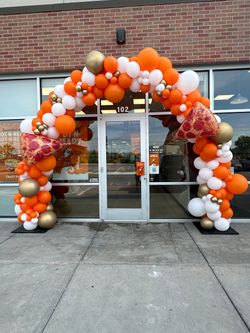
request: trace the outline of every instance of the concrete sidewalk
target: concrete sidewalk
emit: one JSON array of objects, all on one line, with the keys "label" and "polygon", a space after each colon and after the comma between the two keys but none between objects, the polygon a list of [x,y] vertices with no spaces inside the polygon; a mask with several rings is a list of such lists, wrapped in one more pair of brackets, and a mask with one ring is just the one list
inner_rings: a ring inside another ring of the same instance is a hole
[{"label": "concrete sidewalk", "polygon": [[215,333],[238,333],[249,332],[250,320],[250,224],[233,224],[239,235],[201,235],[191,223],[181,224],[61,224],[44,234],[10,234],[20,224],[10,223],[0,223],[0,332],[7,333],[23,332],[70,333]]}]

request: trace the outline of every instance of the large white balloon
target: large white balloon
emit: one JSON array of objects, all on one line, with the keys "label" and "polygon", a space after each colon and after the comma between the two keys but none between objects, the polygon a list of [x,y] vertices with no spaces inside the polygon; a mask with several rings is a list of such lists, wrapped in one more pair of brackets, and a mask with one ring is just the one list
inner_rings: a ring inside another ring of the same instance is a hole
[{"label": "large white balloon", "polygon": [[218,211],[217,211],[214,213],[207,213],[207,215],[209,218],[210,219],[214,221],[220,219],[221,217],[221,213],[219,209]]},{"label": "large white balloon", "polygon": [[126,57],[120,57],[117,59],[118,63],[118,71],[121,73],[125,73],[127,68],[128,62],[129,64],[129,59]]},{"label": "large white balloon", "polygon": [[137,62],[133,61],[131,62],[129,62],[126,67],[126,71],[128,75],[132,78],[136,78],[139,74],[140,72],[140,68]]},{"label": "large white balloon", "polygon": [[215,177],[211,177],[208,181],[207,184],[210,189],[217,190],[221,188],[222,186],[222,182],[219,178]]},{"label": "large white balloon", "polygon": [[50,191],[52,188],[52,186],[51,182],[48,181],[47,184],[41,187],[40,188],[41,191]]},{"label": "large white balloon", "polygon": [[206,180],[210,179],[213,175],[213,171],[208,168],[205,167],[205,168],[200,169],[198,176],[203,179]]},{"label": "large white balloon", "polygon": [[216,203],[211,202],[213,201],[207,200],[205,203],[205,208],[207,213],[216,213],[219,209],[219,205]]},{"label": "large white balloon", "polygon": [[[54,114],[50,113],[45,113],[42,118],[43,123],[44,123],[49,126],[54,126],[56,118],[56,116]],[[60,103],[57,103],[53,105],[52,107],[52,109],[54,105],[59,104]]]},{"label": "large white balloon", "polygon": [[185,119],[184,115],[178,115],[176,118],[176,120],[180,123],[182,123]]},{"label": "large white balloon", "polygon": [[226,163],[231,161],[233,157],[233,155],[231,151],[229,151],[227,152],[221,156],[217,158],[218,161],[222,163]]},{"label": "large white balloon", "polygon": [[57,139],[60,135],[60,134],[56,129],[55,127],[49,127],[48,130],[48,136],[52,139]]},{"label": "large white balloon", "polygon": [[177,88],[182,91],[183,94],[188,94],[196,90],[199,86],[199,77],[197,73],[191,70],[187,70],[189,71],[186,71],[181,74],[179,79],[177,83]]},{"label": "large white balloon", "polygon": [[140,90],[140,85],[137,80],[138,79],[134,79],[133,81],[132,79],[132,82],[130,86],[130,90],[133,92],[139,92]]},{"label": "large white balloon", "polygon": [[76,100],[76,104],[75,111],[78,112],[80,111],[86,106],[82,99],[83,98],[77,97],[74,99]]},{"label": "large white balloon", "polygon": [[58,85],[54,88],[54,91],[57,96],[61,98],[66,95],[66,92],[64,90],[64,85],[60,84]]},{"label": "large white balloon", "polygon": [[189,201],[188,207],[188,211],[189,211],[191,215],[198,217],[204,216],[206,212],[205,207],[205,205],[203,201],[199,198],[194,198]]},{"label": "large white balloon", "polygon": [[29,222],[24,222],[23,225],[24,229],[27,230],[32,230],[36,229],[37,225],[37,224]]},{"label": "large white balloon", "polygon": [[225,231],[229,229],[230,225],[230,224],[229,220],[224,218],[219,218],[221,219],[215,220],[214,225],[217,230],[221,231]]},{"label": "large white balloon", "polygon": [[34,134],[32,128],[32,118],[27,118],[29,119],[24,119],[20,124],[20,131],[23,133]]},{"label": "large white balloon", "polygon": [[216,169],[219,165],[219,162],[216,160],[212,160],[208,162],[207,163],[207,168],[211,169],[212,170]]},{"label": "large white balloon", "polygon": [[198,175],[196,178],[197,182],[199,185],[205,184],[208,182],[202,178]]},{"label": "large white balloon", "polygon": [[161,81],[163,77],[163,76],[162,72],[158,69],[154,69],[156,70],[151,71],[149,75],[149,80],[150,84],[155,85],[155,86],[159,84]]},{"label": "large white balloon", "polygon": [[94,86],[95,84],[95,75],[92,73],[88,71],[85,71],[82,75],[82,81],[87,83],[90,86]]},{"label": "large white balloon", "polygon": [[62,105],[63,105],[65,109],[71,110],[75,108],[76,106],[76,102],[74,97],[67,95],[63,97],[62,100]]},{"label": "large white balloon", "polygon": [[[51,110],[52,114],[56,117],[58,117],[65,114],[66,112],[66,110],[64,106],[60,103],[55,103],[54,105],[53,103]],[[54,124],[50,125],[48,126],[53,126]],[[66,97],[65,95],[64,99]]]},{"label": "large white balloon", "polygon": [[201,169],[206,167],[207,166],[206,162],[204,162],[200,157],[196,157],[198,158],[195,158],[194,163],[195,168],[197,169]]},{"label": "large white balloon", "polygon": [[21,211],[20,205],[16,204],[15,207],[15,212],[17,216]]}]

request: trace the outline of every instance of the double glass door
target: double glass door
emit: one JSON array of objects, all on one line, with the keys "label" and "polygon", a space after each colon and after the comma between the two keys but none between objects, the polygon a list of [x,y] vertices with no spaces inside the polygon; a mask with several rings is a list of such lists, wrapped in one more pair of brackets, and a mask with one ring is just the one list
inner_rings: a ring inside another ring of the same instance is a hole
[{"label": "double glass door", "polygon": [[110,116],[109,115],[101,116],[100,125],[101,123],[100,148],[101,154],[100,163],[100,171],[101,211],[101,215],[104,220],[111,221],[143,221],[147,220],[147,197],[146,192],[147,188],[146,157],[145,115],[127,115],[119,114]]}]

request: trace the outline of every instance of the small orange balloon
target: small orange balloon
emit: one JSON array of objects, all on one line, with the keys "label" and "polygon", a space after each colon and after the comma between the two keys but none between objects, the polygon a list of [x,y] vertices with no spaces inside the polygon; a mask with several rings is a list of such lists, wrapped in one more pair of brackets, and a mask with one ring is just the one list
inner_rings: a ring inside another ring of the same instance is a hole
[{"label": "small orange balloon", "polygon": [[233,210],[230,208],[226,210],[221,212],[221,214],[223,218],[228,219],[232,218],[233,214]]},{"label": "small orange balloon", "polygon": [[70,81],[66,82],[64,85],[64,89],[67,94],[73,96],[73,97],[76,96],[76,84],[74,82]]},{"label": "small orange balloon", "polygon": [[34,197],[25,198],[25,204],[29,206],[29,207],[33,207],[34,206],[38,203],[38,199],[37,196],[32,196]]},{"label": "small orange balloon", "polygon": [[132,80],[133,79],[129,77],[126,73],[121,73],[123,74],[119,75],[118,79],[118,83],[120,87],[124,89],[128,89],[130,87]]},{"label": "small orange balloon", "polygon": [[32,165],[28,173],[30,177],[35,179],[40,177],[41,176],[41,172],[37,167],[33,165],[33,167]]},{"label": "small orange balloon", "polygon": [[48,205],[38,202],[40,203],[38,203],[33,207],[34,211],[41,213],[45,211],[47,206]]},{"label": "small orange balloon", "polygon": [[170,93],[169,98],[170,102],[174,104],[180,103],[182,98],[182,94],[180,90],[176,89],[173,89]]},{"label": "small orange balloon", "polygon": [[108,86],[109,82],[105,75],[103,74],[98,74],[96,77],[95,83],[96,87],[100,89],[104,89]]},{"label": "small orange balloon", "polygon": [[104,59],[104,67],[107,72],[114,73],[117,71],[118,67],[118,63],[116,58],[112,56],[109,56]]},{"label": "small orange balloon", "polygon": [[206,97],[201,97],[199,101],[206,107],[209,108],[210,106],[210,100]]},{"label": "small orange balloon", "polygon": [[48,177],[44,175],[43,175],[38,178],[37,179],[38,183],[39,181],[40,186],[42,186],[46,185],[48,181]]},{"label": "small orange balloon", "polygon": [[226,179],[226,178],[229,174],[230,173],[229,169],[223,166],[218,166],[217,168],[213,170],[213,172],[214,176],[218,178],[224,180],[222,179]]},{"label": "small orange balloon", "polygon": [[166,84],[173,85],[177,82],[179,78],[179,74],[178,71],[173,68],[171,68],[166,71],[165,71],[163,75],[163,79],[168,83]]},{"label": "small orange balloon", "polygon": [[229,200],[225,199],[224,199],[222,204],[220,206],[220,211],[222,212],[228,210],[230,208],[230,204]]},{"label": "small orange balloon", "polygon": [[169,110],[170,109],[172,104],[171,103],[169,100],[170,99],[164,99],[164,101],[162,101],[162,104],[166,110]]},{"label": "small orange balloon", "polygon": [[159,55],[155,49],[151,48],[145,48],[139,52],[137,59],[137,61],[142,71],[146,70],[151,71],[157,68],[157,66],[159,62]]},{"label": "small orange balloon", "polygon": [[190,93],[187,97],[188,101],[192,102],[193,104],[199,101],[200,101],[201,95],[199,91],[200,90],[195,90],[194,92]]},{"label": "small orange balloon", "polygon": [[149,85],[145,85],[141,84],[140,87],[140,91],[143,93],[147,93],[149,91],[150,87]]},{"label": "small orange balloon", "polygon": [[232,176],[232,180],[228,182],[226,182],[226,188],[230,193],[235,194],[240,194],[245,192],[248,188],[248,183],[247,179],[243,176],[239,174],[233,174]]},{"label": "small orange balloon", "polygon": [[79,70],[75,70],[71,72],[71,80],[75,83],[81,82],[82,72]]},{"label": "small orange balloon", "polygon": [[54,169],[56,165],[56,159],[54,155],[50,155],[50,156],[43,160],[37,163],[36,166],[39,170],[44,171],[49,171]]},{"label": "small orange balloon", "polygon": [[123,89],[117,84],[109,84],[107,88],[105,89],[104,94],[106,99],[113,103],[119,103],[124,97],[125,93],[124,89]]},{"label": "small orange balloon", "polygon": [[96,98],[101,99],[104,95],[104,91],[103,90],[96,87],[93,87],[93,92],[96,97]]},{"label": "small orange balloon", "polygon": [[217,150],[217,145],[212,143],[207,143],[202,150],[200,155],[202,160],[207,161],[209,161],[216,158],[217,157],[217,153],[218,149]]},{"label": "small orange balloon", "polygon": [[94,93],[88,93],[87,95],[83,96],[83,101],[87,106],[91,106],[95,104],[96,100],[96,95],[95,97]]},{"label": "small orange balloon", "polygon": [[41,106],[41,110],[45,113],[51,112],[52,103],[51,102],[47,100],[47,101],[42,102]]},{"label": "small orange balloon", "polygon": [[181,111],[179,110],[180,106],[180,104],[172,104],[170,108],[170,111],[173,115],[177,116],[181,114]]},{"label": "small orange balloon", "polygon": [[55,123],[55,127],[60,134],[63,135],[72,133],[75,129],[75,121],[70,116],[66,115],[62,115],[62,116],[57,117]]},{"label": "small orange balloon", "polygon": [[38,201],[41,203],[48,204],[51,200],[52,199],[51,194],[47,191],[40,191],[38,194]]},{"label": "small orange balloon", "polygon": [[165,71],[169,69],[172,68],[172,62],[166,57],[160,57],[157,65],[157,69],[161,70],[162,73],[167,72]]}]

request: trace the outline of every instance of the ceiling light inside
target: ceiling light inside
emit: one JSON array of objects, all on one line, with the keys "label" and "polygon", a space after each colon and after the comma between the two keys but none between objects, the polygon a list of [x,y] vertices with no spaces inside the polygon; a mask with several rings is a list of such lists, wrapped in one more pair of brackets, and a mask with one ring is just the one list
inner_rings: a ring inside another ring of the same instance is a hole
[{"label": "ceiling light inside", "polygon": [[228,100],[234,96],[234,94],[230,94],[228,95],[217,95],[214,99],[214,100],[219,101],[224,100]]},{"label": "ceiling light inside", "polygon": [[248,99],[247,98],[243,96],[240,93],[236,95],[230,102],[230,104],[235,105],[243,104],[248,102]]}]

